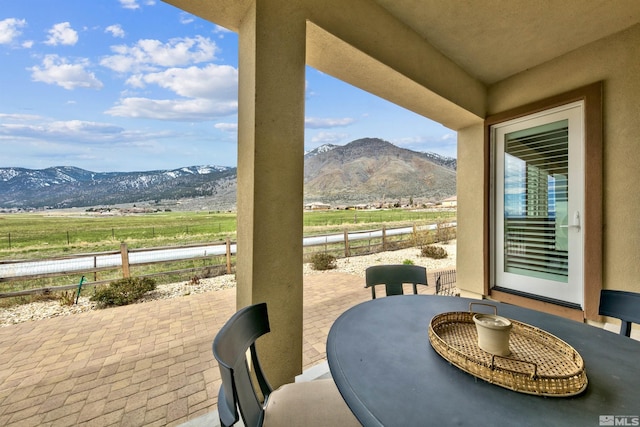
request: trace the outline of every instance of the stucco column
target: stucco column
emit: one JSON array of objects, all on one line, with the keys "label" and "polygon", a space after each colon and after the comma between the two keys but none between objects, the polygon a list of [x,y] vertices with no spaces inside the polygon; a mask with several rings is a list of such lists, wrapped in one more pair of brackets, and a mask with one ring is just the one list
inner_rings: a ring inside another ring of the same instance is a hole
[{"label": "stucco column", "polygon": [[296,17],[287,1],[255,1],[241,22],[239,39],[238,214],[237,291],[237,308],[260,302],[267,302],[271,328],[271,332],[259,341],[260,359],[274,387],[291,381],[302,371],[302,311],[303,277],[302,273],[304,134],[305,48],[305,19]]},{"label": "stucco column", "polygon": [[489,275],[487,262],[488,230],[487,226],[488,204],[488,191],[483,178],[483,172],[488,165],[485,154],[484,131],[483,123],[479,120],[478,124],[458,130],[457,157],[458,161],[457,176],[457,267],[457,285],[461,292],[462,296],[477,298],[484,294],[484,281]]}]

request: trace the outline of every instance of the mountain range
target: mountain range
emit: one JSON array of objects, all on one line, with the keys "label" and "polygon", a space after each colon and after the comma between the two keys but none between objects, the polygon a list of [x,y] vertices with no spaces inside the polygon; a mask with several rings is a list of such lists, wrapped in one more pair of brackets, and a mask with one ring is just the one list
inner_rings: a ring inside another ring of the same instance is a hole
[{"label": "mountain range", "polygon": [[[38,170],[19,168],[0,168],[0,208],[11,209],[56,208],[104,206],[141,203],[164,207],[171,206],[183,209],[202,209],[225,210],[235,208],[237,184],[236,167],[216,166],[193,166],[176,169],[139,172],[93,172],[68,165]],[[304,176],[305,202],[321,202],[333,204],[349,204],[414,200],[433,201],[456,194],[456,160],[431,153],[424,153],[400,148],[386,141],[375,138],[363,138],[342,146],[327,144],[305,154],[305,171]]]}]

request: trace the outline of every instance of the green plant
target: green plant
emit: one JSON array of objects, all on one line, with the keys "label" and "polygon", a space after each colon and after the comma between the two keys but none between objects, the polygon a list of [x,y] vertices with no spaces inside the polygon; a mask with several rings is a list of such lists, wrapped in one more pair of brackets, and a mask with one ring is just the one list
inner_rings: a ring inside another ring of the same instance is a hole
[{"label": "green plant", "polygon": [[406,259],[404,260],[403,260],[402,264],[407,265],[414,265],[414,261],[410,259]]},{"label": "green plant", "polygon": [[438,246],[430,245],[426,245],[421,250],[421,256],[436,259],[442,259],[447,258],[448,254],[444,248]]},{"label": "green plant", "polygon": [[312,255],[311,260],[312,268],[315,270],[328,270],[337,268],[336,261],[336,257],[332,255],[325,253],[316,253]]},{"label": "green plant", "polygon": [[153,290],[157,287],[154,280],[149,278],[124,278],[111,283],[106,287],[99,288],[91,298],[91,301],[96,301],[99,307],[119,306],[131,304],[141,298],[144,294]]}]

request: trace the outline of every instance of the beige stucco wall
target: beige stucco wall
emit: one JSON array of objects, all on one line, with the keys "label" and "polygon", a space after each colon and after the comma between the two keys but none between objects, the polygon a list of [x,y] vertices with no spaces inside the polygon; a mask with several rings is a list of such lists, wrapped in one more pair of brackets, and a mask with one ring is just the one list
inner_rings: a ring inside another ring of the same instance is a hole
[{"label": "beige stucco wall", "polygon": [[[603,178],[604,199],[603,204],[603,287],[640,292],[640,223],[637,219],[640,206],[637,187],[640,177],[640,24],[622,32],[591,44],[554,60],[493,85],[488,91],[487,114],[494,114],[568,91],[600,80],[604,81],[603,114],[604,127]],[[474,158],[481,158],[483,154],[481,136],[466,130],[460,133],[459,144],[459,222],[477,224],[476,214],[464,206],[477,204],[476,192],[482,192],[482,183],[478,176],[465,172],[467,164],[476,166]],[[458,241],[458,254],[469,255],[478,249],[478,241],[482,241],[482,227],[471,229],[465,226],[465,239]],[[471,290],[478,290],[475,278],[477,268],[458,262],[460,271],[458,279],[462,286]]]}]

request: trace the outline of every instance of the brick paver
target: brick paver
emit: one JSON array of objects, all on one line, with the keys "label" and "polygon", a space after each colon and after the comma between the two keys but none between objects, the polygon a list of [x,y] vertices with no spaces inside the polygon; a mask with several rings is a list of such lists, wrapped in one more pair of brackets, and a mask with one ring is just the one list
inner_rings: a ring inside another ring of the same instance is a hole
[{"label": "brick paver", "polygon": [[[220,379],[217,365],[211,351],[212,340],[222,325],[235,312],[235,289],[218,291],[31,322],[0,328],[0,426],[70,426],[74,425],[119,426],[176,425],[215,410]],[[303,370],[326,360],[325,345],[330,326],[340,314],[350,307],[370,298],[370,291],[363,288],[364,280],[358,276],[332,272],[304,276]]]}]

